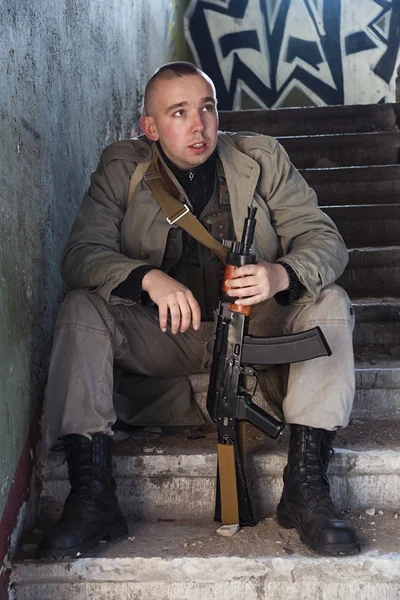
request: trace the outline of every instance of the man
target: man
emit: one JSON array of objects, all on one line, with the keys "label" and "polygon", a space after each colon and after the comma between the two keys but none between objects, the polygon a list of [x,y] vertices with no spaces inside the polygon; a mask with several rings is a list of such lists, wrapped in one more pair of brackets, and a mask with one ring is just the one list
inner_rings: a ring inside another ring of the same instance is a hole
[{"label": "man", "polygon": [[268,392],[290,428],[290,445],[282,495],[277,514],[280,525],[297,528],[303,541],[319,553],[347,554],[359,551],[360,544],[352,528],[338,516],[330,498],[326,471],[335,430],[348,424],[354,393],[354,371],[352,345],[353,314],[346,292],[332,284],[343,271],[347,261],[347,250],[332,221],[317,208],[315,195],[289,161],[284,149],[272,138],[247,133],[230,135],[219,133],[214,83],[192,64],[178,62],[164,65],[152,76],[145,91],[145,115],[141,121],[145,137],[111,144],[103,153],[74,224],[63,257],[62,276],[70,288],[58,318],[49,373],[46,414],[49,445],[61,438],[66,452],[71,488],[60,522],[43,543],[44,555],[70,555],[89,549],[103,537],[113,538],[126,533],[126,523],[119,507],[111,471],[112,426],[116,419],[113,374],[117,372],[136,376],[133,398],[138,416],[126,417],[126,404],[118,406],[128,421],[143,424],[148,422],[148,404],[153,396],[153,424],[200,422],[198,410],[190,403],[186,375],[207,371],[210,358],[206,348],[212,332],[212,312],[216,308],[223,270],[222,260],[179,227],[179,220],[167,220],[150,188],[154,172],[149,162],[156,156],[165,189],[171,190],[216,238],[240,239],[248,204],[258,207],[254,246],[258,263],[239,268],[227,284],[237,304],[255,306],[250,326],[261,335],[292,333],[320,324],[333,352],[332,356],[290,365],[284,398],[274,397],[272,384]]}]

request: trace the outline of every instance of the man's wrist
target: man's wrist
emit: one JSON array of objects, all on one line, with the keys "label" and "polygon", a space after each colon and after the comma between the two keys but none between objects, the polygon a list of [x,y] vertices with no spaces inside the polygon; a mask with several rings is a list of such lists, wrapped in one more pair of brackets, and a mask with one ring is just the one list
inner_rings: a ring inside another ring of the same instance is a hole
[{"label": "man's wrist", "polygon": [[279,270],[279,284],[277,293],[283,292],[288,290],[290,286],[290,278],[288,270],[280,263],[275,263],[276,268]]},{"label": "man's wrist", "polygon": [[276,264],[278,264],[284,268],[287,273],[289,285],[284,289],[276,294],[274,295],[275,299],[280,305],[284,306],[288,306],[300,299],[302,295],[306,292],[306,288],[300,281],[296,273],[293,269],[289,264],[284,262],[281,262]]},{"label": "man's wrist", "polygon": [[112,292],[115,295],[138,302],[142,302],[143,284],[143,280],[149,271],[158,270],[158,267],[151,265],[142,265],[129,273],[126,279],[117,286]]},{"label": "man's wrist", "polygon": [[142,287],[142,291],[147,293],[148,291],[148,285],[152,278],[151,274],[154,271],[162,272],[161,270],[156,267],[149,269],[144,275],[141,283]]}]

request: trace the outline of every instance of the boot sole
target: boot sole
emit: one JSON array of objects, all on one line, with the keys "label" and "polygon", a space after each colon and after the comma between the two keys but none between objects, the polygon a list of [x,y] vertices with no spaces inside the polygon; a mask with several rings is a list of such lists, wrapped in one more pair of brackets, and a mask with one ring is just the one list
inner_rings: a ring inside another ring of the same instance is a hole
[{"label": "boot sole", "polygon": [[106,527],[100,531],[97,535],[76,547],[63,549],[61,548],[46,548],[39,550],[38,558],[55,559],[60,559],[68,557],[71,558],[76,558],[90,550],[102,540],[113,541],[128,534],[129,530],[125,519],[122,519]]},{"label": "boot sole", "polygon": [[299,534],[301,541],[308,547],[317,553],[335,556],[342,555],[350,555],[359,553],[361,550],[361,545],[358,540],[350,544],[319,545],[309,538],[303,531],[300,524],[296,521],[291,519],[287,513],[281,509],[277,508],[277,521],[279,525],[286,529],[296,529]]}]

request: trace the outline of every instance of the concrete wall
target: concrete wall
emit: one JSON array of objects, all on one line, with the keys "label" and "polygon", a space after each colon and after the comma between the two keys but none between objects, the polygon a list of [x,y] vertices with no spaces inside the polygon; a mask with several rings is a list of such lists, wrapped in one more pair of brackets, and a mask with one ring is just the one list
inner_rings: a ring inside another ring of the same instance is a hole
[{"label": "concrete wall", "polygon": [[29,453],[26,442],[32,421],[36,419],[42,396],[54,320],[62,293],[58,267],[61,253],[71,224],[102,148],[115,139],[132,136],[137,132],[140,105],[145,82],[158,65],[177,56],[174,39],[182,44],[183,34],[175,15],[182,10],[179,0],[3,0],[0,4],[0,131],[1,149],[0,172],[0,395],[0,517],[4,510],[23,448]]},{"label": "concrete wall", "polygon": [[243,108],[348,104],[362,104],[395,101],[395,82],[400,38],[400,0],[232,0],[228,3],[217,0],[191,0],[186,13],[186,37],[196,61],[216,82],[220,108],[229,110]]}]

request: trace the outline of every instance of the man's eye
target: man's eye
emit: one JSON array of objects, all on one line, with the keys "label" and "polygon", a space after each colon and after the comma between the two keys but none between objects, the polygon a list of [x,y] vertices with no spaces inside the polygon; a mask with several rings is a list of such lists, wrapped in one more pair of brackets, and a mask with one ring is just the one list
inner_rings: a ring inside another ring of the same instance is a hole
[{"label": "man's eye", "polygon": [[213,112],[214,108],[214,105],[212,104],[208,104],[203,107],[203,109],[204,111],[209,112]]},{"label": "man's eye", "polygon": [[173,116],[179,116],[177,117],[183,116],[184,112],[183,108],[178,110],[173,113]]}]

